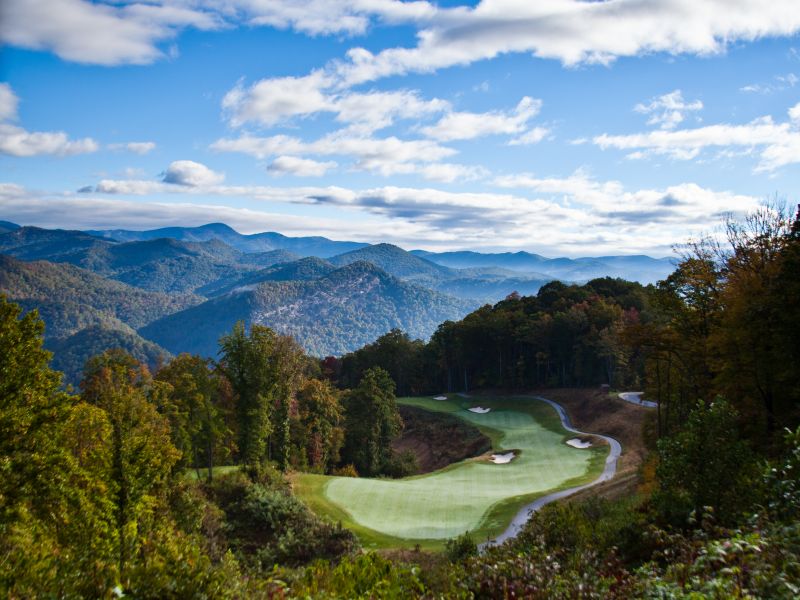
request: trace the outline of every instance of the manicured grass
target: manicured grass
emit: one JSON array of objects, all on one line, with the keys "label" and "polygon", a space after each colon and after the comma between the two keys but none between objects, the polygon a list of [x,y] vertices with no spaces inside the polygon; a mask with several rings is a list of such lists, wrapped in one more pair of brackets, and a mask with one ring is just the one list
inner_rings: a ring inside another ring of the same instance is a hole
[{"label": "manicured grass", "polygon": [[[237,465],[223,465],[213,467],[212,472],[214,477],[227,474],[237,470],[241,467]],[[199,479],[204,481],[207,477],[208,472],[208,468],[201,468],[199,472],[199,477],[196,469],[192,468],[193,469],[187,469],[186,474],[187,477],[193,480],[197,480]]]},{"label": "manicured grass", "polygon": [[[495,451],[517,450],[519,455],[508,465],[498,465],[482,460],[466,460],[433,473],[399,480],[332,477],[302,474],[295,475],[295,492],[317,512],[338,520],[355,531],[365,545],[375,547],[396,547],[419,543],[424,547],[439,547],[443,540],[470,530],[478,540],[500,533],[522,505],[543,494],[593,480],[601,473],[608,447],[598,447],[586,450],[571,448],[562,442],[574,436],[563,429],[556,413],[549,405],[530,398],[465,398],[453,397],[446,402],[424,398],[402,398],[397,402],[435,411],[448,412],[473,424],[491,438]],[[492,409],[488,414],[475,414],[465,409],[478,404]]]}]

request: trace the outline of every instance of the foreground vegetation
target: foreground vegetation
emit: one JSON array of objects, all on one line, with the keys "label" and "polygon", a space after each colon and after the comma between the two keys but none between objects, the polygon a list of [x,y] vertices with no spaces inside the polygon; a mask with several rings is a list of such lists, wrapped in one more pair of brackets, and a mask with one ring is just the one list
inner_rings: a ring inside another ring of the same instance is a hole
[{"label": "foreground vegetation", "polygon": [[[483,347],[461,343],[458,355],[429,353],[437,348],[394,333],[342,362],[309,360],[293,341],[266,328],[237,325],[220,342],[220,361],[182,354],[154,373],[124,352],[109,351],[87,361],[78,395],[63,392],[60,375],[51,369],[38,316],[0,298],[0,597],[280,598],[512,598],[796,598],[800,592],[800,422],[796,378],[800,355],[800,316],[794,299],[800,296],[800,222],[767,207],[741,223],[729,223],[730,247],[697,242],[664,283],[632,293],[643,303],[635,319],[626,304],[623,281],[545,289],[536,299],[512,298],[442,328],[463,341],[468,332],[484,331]],[[651,452],[637,483],[620,497],[550,505],[534,516],[517,539],[478,555],[473,538],[463,535],[446,542],[444,553],[409,550],[391,553],[362,552],[353,532],[313,514],[292,492],[285,473],[295,471],[356,476],[404,476],[414,463],[391,449],[401,426],[393,389],[431,380],[454,385],[466,367],[466,385],[565,382],[626,381],[640,381],[659,404],[647,439]],[[388,372],[380,367],[386,348],[405,351]],[[542,348],[564,348],[564,354],[538,355]],[[238,465],[224,474],[215,465]]]}]

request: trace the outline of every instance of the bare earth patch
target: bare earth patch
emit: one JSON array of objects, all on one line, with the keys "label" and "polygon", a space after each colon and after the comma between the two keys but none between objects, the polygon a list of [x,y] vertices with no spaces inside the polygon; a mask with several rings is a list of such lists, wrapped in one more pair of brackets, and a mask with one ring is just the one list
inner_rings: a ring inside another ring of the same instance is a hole
[{"label": "bare earth patch", "polygon": [[491,449],[491,440],[475,427],[456,417],[443,413],[437,413],[407,406],[399,405],[399,409],[405,425],[402,435],[391,445],[396,452],[410,451],[416,456],[420,474],[431,472],[468,458],[479,456]]},{"label": "bare earth patch", "polygon": [[652,414],[652,410],[627,402],[596,389],[553,389],[543,390],[537,393],[558,402],[565,408],[576,428],[582,431],[601,433],[614,437],[622,444],[623,452],[618,464],[617,473],[613,480],[576,494],[573,498],[580,498],[589,495],[598,495],[611,498],[621,497],[635,490],[639,482],[639,470],[646,456],[647,452],[642,434],[645,422]]}]

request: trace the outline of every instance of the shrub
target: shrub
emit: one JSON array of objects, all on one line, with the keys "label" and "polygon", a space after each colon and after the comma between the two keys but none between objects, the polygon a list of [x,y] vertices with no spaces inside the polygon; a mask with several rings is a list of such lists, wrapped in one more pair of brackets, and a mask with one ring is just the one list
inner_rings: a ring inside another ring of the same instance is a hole
[{"label": "shrub", "polygon": [[451,562],[460,562],[468,558],[478,554],[478,548],[473,538],[468,531],[454,538],[447,540],[445,544],[445,553]]}]

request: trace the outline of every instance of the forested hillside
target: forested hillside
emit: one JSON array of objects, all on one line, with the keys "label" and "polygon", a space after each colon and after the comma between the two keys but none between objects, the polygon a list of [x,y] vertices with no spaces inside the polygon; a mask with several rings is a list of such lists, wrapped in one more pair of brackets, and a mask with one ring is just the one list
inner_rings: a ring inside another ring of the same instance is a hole
[{"label": "forested hillside", "polygon": [[109,280],[68,264],[56,264],[44,261],[24,262],[0,254],[0,293],[28,308],[38,308],[43,315],[48,328],[47,335],[55,338],[69,336],[88,325],[100,324],[109,325],[122,323],[136,329],[155,319],[178,311],[198,303],[201,299],[190,294],[169,294],[145,291],[116,281]]},{"label": "forested hillside", "polygon": [[641,385],[642,359],[639,353],[623,344],[622,333],[627,327],[649,319],[649,295],[652,290],[623,280],[598,279],[581,286],[552,282],[541,288],[536,296],[512,295],[493,306],[485,305],[460,320],[441,323],[428,343],[414,340],[402,331],[394,331],[353,353],[344,356],[337,367],[346,385],[358,382],[358,373],[371,366],[381,366],[394,375],[399,389],[403,394],[434,393],[441,391],[467,391],[476,388],[524,389],[534,387],[557,387],[608,384],[618,387]]},{"label": "forested hillside", "polygon": [[267,282],[243,286],[190,309],[155,322],[140,330],[141,334],[173,352],[187,351],[207,356],[214,356],[218,338],[240,320],[250,324],[266,324],[282,333],[291,334],[311,355],[322,356],[342,353],[355,349],[388,330],[399,327],[419,337],[428,337],[438,323],[449,318],[456,318],[469,307],[464,302],[396,279],[369,263],[357,262],[329,273],[323,277],[308,281]]}]

